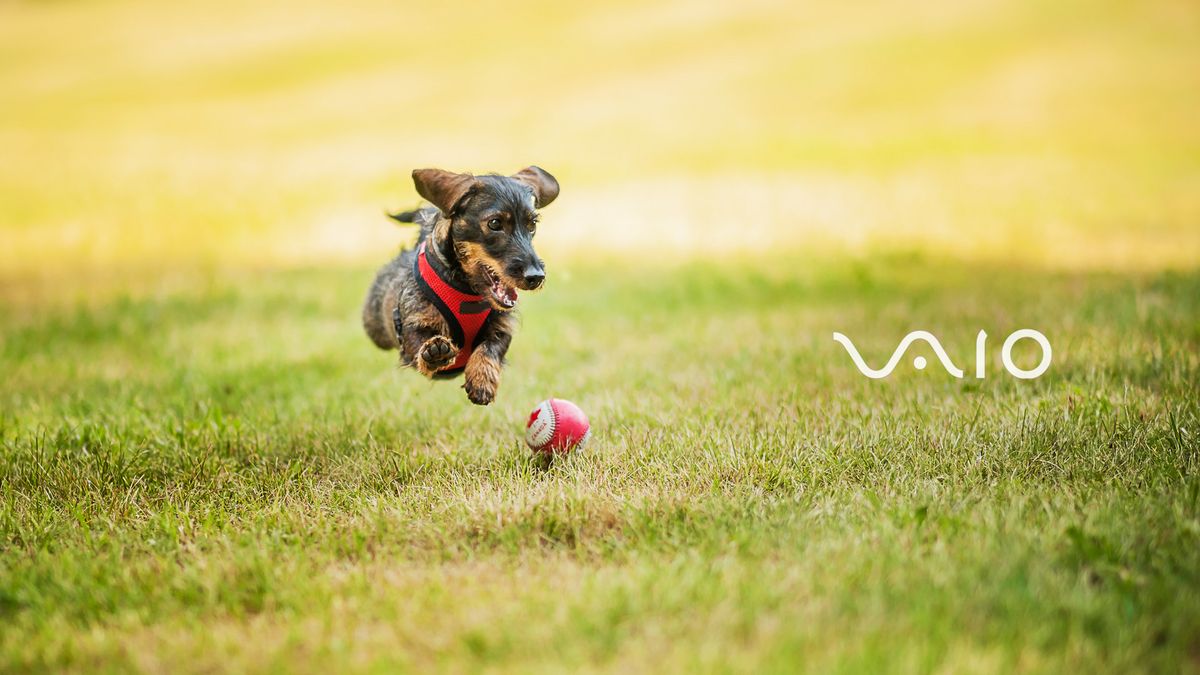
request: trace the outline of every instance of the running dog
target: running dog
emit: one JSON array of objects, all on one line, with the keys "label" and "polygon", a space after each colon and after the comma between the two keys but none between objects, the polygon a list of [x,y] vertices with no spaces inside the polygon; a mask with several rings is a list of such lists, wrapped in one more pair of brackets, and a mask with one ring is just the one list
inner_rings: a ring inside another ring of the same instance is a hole
[{"label": "running dog", "polygon": [[378,271],[363,308],[363,329],[380,349],[399,349],[401,366],[411,367],[429,378],[451,378],[464,373],[464,388],[471,403],[487,405],[495,399],[505,356],[512,338],[519,291],[533,291],[543,286],[546,277],[544,264],[533,248],[539,209],[551,203],[560,192],[556,178],[534,165],[509,176],[460,174],[437,169],[416,169],[412,175],[418,194],[433,205],[390,216],[396,220],[421,226],[416,247],[404,250]]}]

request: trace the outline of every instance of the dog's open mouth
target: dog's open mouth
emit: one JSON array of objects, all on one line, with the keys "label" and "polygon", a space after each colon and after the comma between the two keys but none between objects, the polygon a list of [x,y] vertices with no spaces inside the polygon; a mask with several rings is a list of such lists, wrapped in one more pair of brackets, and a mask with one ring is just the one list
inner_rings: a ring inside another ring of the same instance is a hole
[{"label": "dog's open mouth", "polygon": [[489,288],[493,298],[500,306],[506,309],[512,309],[517,305],[518,297],[517,290],[515,287],[505,284],[501,277],[486,265],[483,268],[490,284]]}]

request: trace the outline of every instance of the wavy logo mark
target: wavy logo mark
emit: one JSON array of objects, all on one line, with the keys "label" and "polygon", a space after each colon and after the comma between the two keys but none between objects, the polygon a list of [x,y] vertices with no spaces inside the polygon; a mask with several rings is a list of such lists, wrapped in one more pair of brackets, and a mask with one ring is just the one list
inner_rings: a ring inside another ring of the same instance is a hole
[{"label": "wavy logo mark", "polygon": [[[881,379],[891,374],[910,345],[917,340],[923,340],[928,342],[945,369],[956,378],[962,378],[964,374],[963,370],[956,367],[947,354],[935,336],[927,331],[920,330],[911,332],[903,338],[884,367],[880,369],[873,369],[868,366],[850,339],[846,336],[838,332],[833,332],[833,339],[843,345],[859,370],[866,376],[873,379]],[[914,359],[914,366],[922,370],[926,365],[926,360],[919,356]]]},{"label": "wavy logo mark", "polygon": [[[1006,370],[1015,377],[1022,379],[1033,379],[1040,376],[1049,368],[1052,358],[1051,344],[1042,333],[1033,329],[1020,329],[1009,335],[1002,348],[1002,361]],[[936,337],[927,331],[919,330],[908,333],[901,341],[884,367],[880,369],[870,368],[847,335],[837,332],[833,332],[833,339],[844,346],[856,366],[863,375],[873,379],[881,379],[891,374],[910,345],[917,340],[923,340],[929,344],[946,370],[956,378],[962,379],[965,373],[952,362]],[[1042,350],[1042,357],[1038,365],[1030,370],[1019,368],[1012,360],[1012,347],[1020,340],[1026,338],[1034,340]],[[976,347],[976,379],[986,378],[986,358],[985,354],[987,333],[982,330],[977,334]],[[924,357],[918,356],[913,359],[914,368],[924,369],[928,363]]]}]

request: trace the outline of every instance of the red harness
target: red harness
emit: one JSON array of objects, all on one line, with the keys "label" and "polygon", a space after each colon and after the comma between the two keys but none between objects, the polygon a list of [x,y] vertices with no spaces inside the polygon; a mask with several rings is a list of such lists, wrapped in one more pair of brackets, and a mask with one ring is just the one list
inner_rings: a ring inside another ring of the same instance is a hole
[{"label": "red harness", "polygon": [[445,279],[446,275],[435,268],[436,260],[426,255],[426,244],[422,241],[414,258],[414,277],[428,300],[434,304],[445,319],[451,332],[451,339],[460,350],[454,361],[438,370],[438,375],[454,375],[463,370],[475,346],[477,337],[491,315],[491,304],[482,296],[455,286]]}]

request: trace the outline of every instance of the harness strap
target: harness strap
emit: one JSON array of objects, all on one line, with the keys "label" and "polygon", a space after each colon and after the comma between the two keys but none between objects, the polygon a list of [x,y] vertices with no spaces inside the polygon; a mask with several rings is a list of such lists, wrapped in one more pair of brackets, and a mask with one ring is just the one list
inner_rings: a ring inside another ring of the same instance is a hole
[{"label": "harness strap", "polygon": [[[451,332],[451,340],[459,350],[455,360],[438,371],[439,375],[456,373],[464,368],[475,345],[476,338],[491,316],[491,306],[483,296],[461,288],[446,280],[446,275],[436,268],[436,260],[426,254],[426,243],[422,241],[414,258],[413,276],[425,296],[441,313]],[[392,314],[399,334],[399,307]]]}]

